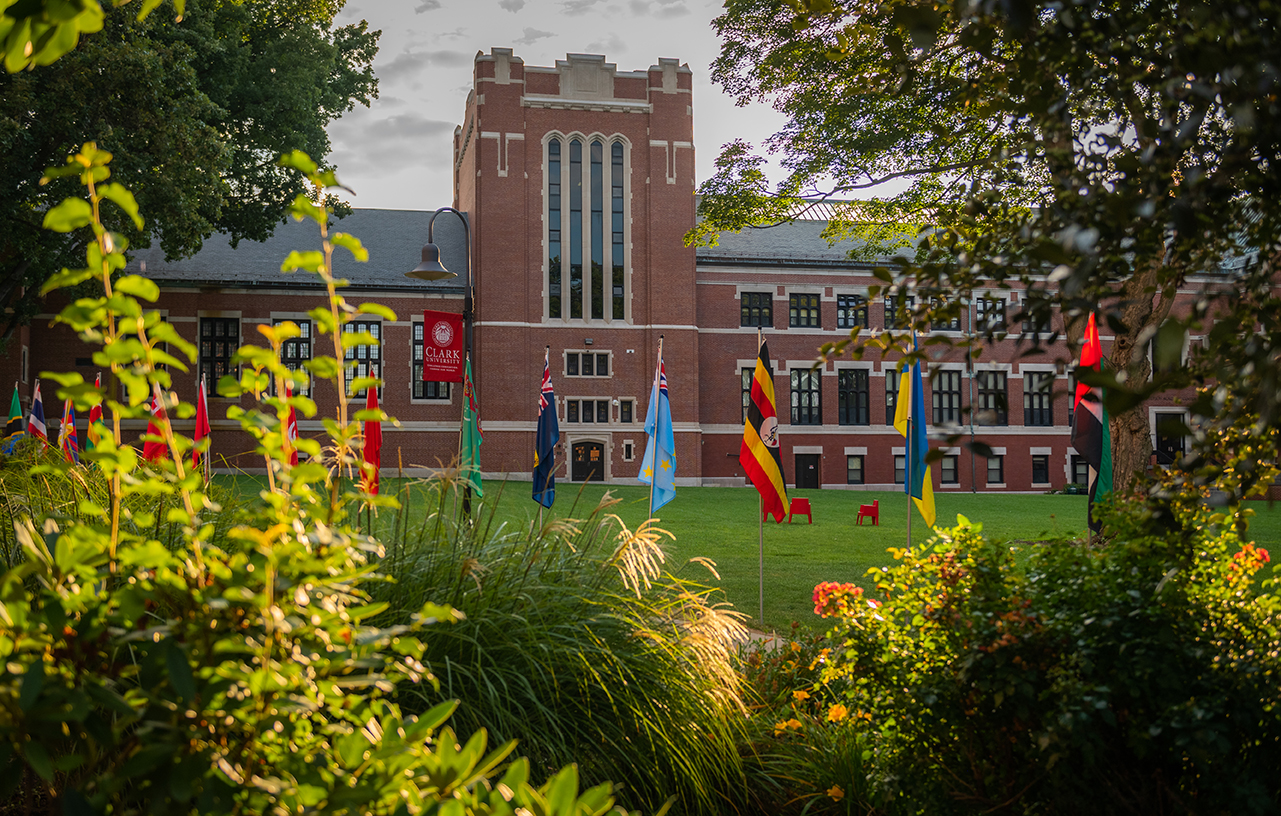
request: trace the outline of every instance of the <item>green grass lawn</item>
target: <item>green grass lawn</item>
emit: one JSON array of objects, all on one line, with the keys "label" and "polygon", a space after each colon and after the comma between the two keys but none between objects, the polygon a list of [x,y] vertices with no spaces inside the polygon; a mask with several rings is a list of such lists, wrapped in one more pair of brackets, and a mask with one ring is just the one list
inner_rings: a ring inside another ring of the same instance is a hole
[{"label": "green grass lawn", "polygon": [[[788,496],[810,498],[815,519],[811,526],[802,516],[790,524],[767,521],[764,527],[765,612],[762,624],[759,612],[758,494],[752,489],[680,487],[674,500],[658,512],[661,527],[677,537],[667,547],[670,567],[686,576],[719,585],[729,603],[752,619],[751,625],[768,630],[783,630],[796,620],[807,626],[822,626],[812,612],[813,586],[822,581],[851,581],[865,584],[867,569],[892,563],[888,548],[906,546],[908,502],[901,492],[794,490]],[[942,493],[936,496],[939,525],[953,525],[958,513],[984,525],[984,533],[998,540],[1031,541],[1081,536],[1085,529],[1085,496]],[[560,484],[552,515],[583,518],[607,490],[622,501],[612,510],[632,529],[645,520],[649,492],[642,486]],[[529,482],[486,482],[486,498],[478,503],[479,512],[494,514],[494,521],[525,526],[537,517],[538,507],[530,498]],[[1261,502],[1250,503],[1257,513],[1250,530],[1258,545],[1275,549],[1281,541],[1281,510]],[[880,526],[856,524],[858,505],[880,499]],[[694,556],[714,560],[721,576],[718,583],[699,565],[681,566]],[[931,533],[914,510],[912,542],[924,543]],[[248,477],[233,478],[237,491],[257,492],[262,480]],[[374,526],[385,541],[391,525],[391,513],[385,510]],[[418,518],[424,511],[422,501],[411,496],[410,518]],[[384,494],[397,490],[399,480],[383,479]],[[233,477],[218,477],[231,484]]]}]

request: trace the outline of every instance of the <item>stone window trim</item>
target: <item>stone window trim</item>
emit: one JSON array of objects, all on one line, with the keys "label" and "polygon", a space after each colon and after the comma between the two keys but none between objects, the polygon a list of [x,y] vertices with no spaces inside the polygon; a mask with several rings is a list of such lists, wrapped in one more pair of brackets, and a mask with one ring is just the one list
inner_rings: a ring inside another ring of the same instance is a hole
[{"label": "stone window trim", "polygon": [[[580,348],[576,349],[567,349],[562,352],[562,366],[561,377],[577,379],[611,379],[614,375],[614,354],[612,350],[602,350],[590,348]],[[597,373],[600,369],[601,359],[603,357],[607,373],[602,375]],[[590,366],[585,365],[583,357],[587,357],[591,361]],[[589,366],[594,373],[588,374],[582,373]]]}]

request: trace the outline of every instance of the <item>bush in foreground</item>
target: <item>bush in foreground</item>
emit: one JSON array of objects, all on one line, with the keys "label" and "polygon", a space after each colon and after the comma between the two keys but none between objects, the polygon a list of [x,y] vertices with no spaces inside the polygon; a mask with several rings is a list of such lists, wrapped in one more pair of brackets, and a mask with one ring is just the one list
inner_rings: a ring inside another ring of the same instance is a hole
[{"label": "bush in foreground", "polygon": [[1281,710],[1276,701],[1276,678],[1281,675],[1281,608],[1272,579],[1255,586],[1255,574],[1269,559],[1268,553],[1238,539],[1234,517],[1205,508],[1196,491],[1157,491],[1148,499],[1117,502],[1106,524],[1110,542],[1097,548],[1061,542],[1035,548],[1018,568],[1011,549],[990,543],[965,518],[921,549],[894,551],[897,566],[871,572],[877,590],[867,593],[851,585],[822,585],[815,596],[821,613],[836,619],[834,658],[824,678],[847,684],[845,705],[867,718],[860,720],[872,744],[870,776],[876,813],[1166,813],[1276,813],[1281,790]]}]

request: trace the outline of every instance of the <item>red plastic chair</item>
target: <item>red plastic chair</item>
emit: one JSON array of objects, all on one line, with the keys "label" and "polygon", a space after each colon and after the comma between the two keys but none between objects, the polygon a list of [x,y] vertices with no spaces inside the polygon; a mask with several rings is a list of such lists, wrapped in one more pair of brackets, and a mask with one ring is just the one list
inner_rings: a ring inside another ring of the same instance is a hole
[{"label": "red plastic chair", "polygon": [[789,524],[791,523],[793,515],[804,515],[809,519],[809,523],[812,524],[812,512],[810,503],[808,499],[798,498],[791,499],[788,517]]},{"label": "red plastic chair", "polygon": [[857,518],[857,523],[861,526],[865,517],[871,519],[873,525],[879,526],[879,500],[875,500],[871,505],[864,504],[860,506]]}]

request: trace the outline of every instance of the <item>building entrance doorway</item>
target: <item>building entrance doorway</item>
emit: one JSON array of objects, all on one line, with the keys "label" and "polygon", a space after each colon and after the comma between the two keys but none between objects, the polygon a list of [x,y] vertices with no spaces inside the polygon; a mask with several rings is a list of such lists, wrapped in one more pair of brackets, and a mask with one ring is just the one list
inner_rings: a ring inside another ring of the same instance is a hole
[{"label": "building entrance doorway", "polygon": [[572,457],[571,480],[576,482],[591,481],[604,481],[604,469],[603,444],[596,442],[585,441],[574,443],[572,447]]},{"label": "building entrance doorway", "polygon": [[819,472],[820,454],[795,454],[796,482],[796,487],[800,489],[818,489],[820,485]]}]

